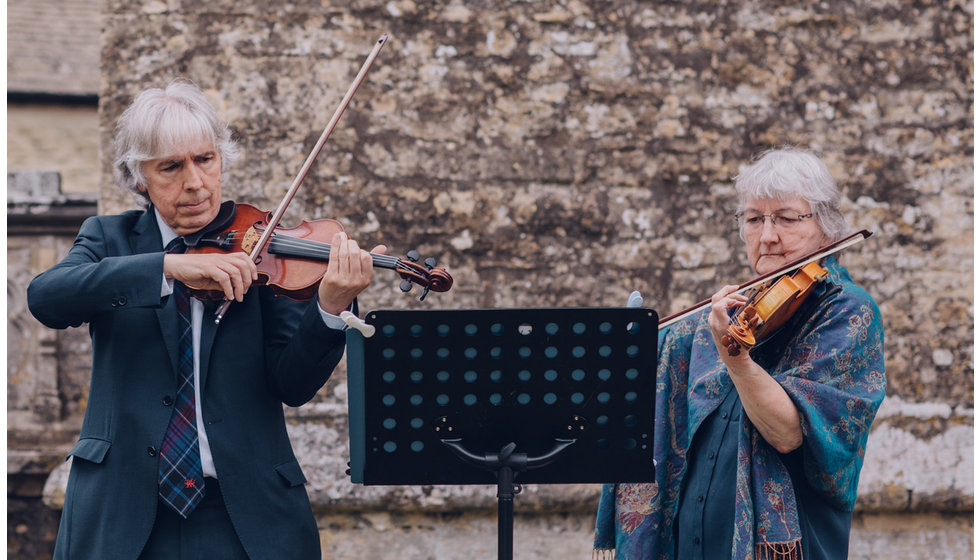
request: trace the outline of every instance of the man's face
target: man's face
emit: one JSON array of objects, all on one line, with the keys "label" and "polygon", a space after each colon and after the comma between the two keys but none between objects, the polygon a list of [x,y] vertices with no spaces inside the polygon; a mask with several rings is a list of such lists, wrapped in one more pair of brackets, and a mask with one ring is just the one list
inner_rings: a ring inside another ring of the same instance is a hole
[{"label": "man's face", "polygon": [[210,142],[204,141],[182,153],[147,161],[143,165],[143,172],[147,183],[139,188],[146,193],[164,221],[179,235],[183,236],[197,231],[211,222],[217,215],[221,202],[221,156]]}]

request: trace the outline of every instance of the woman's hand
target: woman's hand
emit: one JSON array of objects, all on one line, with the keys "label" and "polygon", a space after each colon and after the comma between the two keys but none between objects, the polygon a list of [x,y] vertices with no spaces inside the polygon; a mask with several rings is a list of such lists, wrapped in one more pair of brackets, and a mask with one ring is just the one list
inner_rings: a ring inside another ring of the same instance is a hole
[{"label": "woman's hand", "polygon": [[713,295],[708,321],[716,347],[722,361],[727,367],[730,376],[738,392],[747,416],[766,441],[781,453],[789,453],[802,445],[803,437],[799,412],[787,393],[769,373],[753,360],[747,350],[742,350],[737,356],[731,356],[721,341],[729,326],[729,310],[746,302],[747,296],[736,293],[738,286],[727,285]]},{"label": "woman's hand", "polygon": [[[736,292],[739,287],[734,285],[726,285],[711,297],[711,309],[708,319],[713,339],[720,355],[727,365],[728,361],[724,358],[730,358],[726,346],[722,343],[722,339],[726,334],[730,324],[729,309],[745,304],[748,298],[744,295]],[[736,361],[751,361],[747,352],[739,352],[742,359]]]}]

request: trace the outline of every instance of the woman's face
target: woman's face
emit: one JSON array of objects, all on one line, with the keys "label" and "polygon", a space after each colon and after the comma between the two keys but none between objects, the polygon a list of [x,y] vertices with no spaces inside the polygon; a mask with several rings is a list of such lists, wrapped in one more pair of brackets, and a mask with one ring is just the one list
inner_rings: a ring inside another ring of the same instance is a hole
[{"label": "woman's face", "polygon": [[741,217],[749,264],[758,275],[764,275],[778,270],[828,244],[832,241],[821,229],[807,202],[802,197],[793,199],[750,199],[746,204]]}]

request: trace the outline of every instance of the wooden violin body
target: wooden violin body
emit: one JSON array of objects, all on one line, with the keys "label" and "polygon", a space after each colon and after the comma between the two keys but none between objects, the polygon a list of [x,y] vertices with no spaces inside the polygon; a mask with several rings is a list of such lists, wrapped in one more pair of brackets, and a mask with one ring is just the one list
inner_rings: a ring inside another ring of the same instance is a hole
[{"label": "wooden violin body", "polygon": [[[339,222],[329,219],[320,219],[311,221],[303,220],[298,226],[290,228],[276,227],[269,239],[253,257],[259,277],[253,285],[269,285],[276,294],[299,300],[310,300],[316,295],[319,283],[326,270],[331,248],[329,242],[335,234],[345,230]],[[223,206],[218,229],[206,228],[202,236],[189,242],[187,253],[222,253],[241,251],[251,254],[268,227],[271,214],[248,204],[237,204],[226,202]],[[403,278],[402,289],[408,292],[413,283],[423,287],[422,300],[429,291],[444,292],[451,288],[453,279],[444,268],[435,266],[434,260],[430,259],[423,265],[411,260],[419,258],[411,254],[408,261],[386,255],[371,253],[373,267],[393,269]],[[195,289],[190,286],[192,295],[201,299],[223,300],[225,295],[221,291]]]},{"label": "wooden violin body", "polygon": [[767,284],[752,289],[745,294],[749,299],[746,303],[736,309],[726,334],[721,338],[730,356],[738,355],[742,349],[749,350],[759,341],[763,339],[784,324],[797,310],[813,291],[817,284],[826,278],[828,271],[814,260],[799,268],[791,275],[785,275]]}]

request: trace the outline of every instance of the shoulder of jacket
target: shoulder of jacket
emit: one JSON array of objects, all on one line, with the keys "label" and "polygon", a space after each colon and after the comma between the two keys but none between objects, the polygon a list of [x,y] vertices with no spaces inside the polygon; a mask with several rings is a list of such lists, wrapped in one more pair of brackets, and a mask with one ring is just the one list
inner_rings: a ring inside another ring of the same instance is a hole
[{"label": "shoulder of jacket", "polygon": [[147,210],[137,210],[128,210],[118,214],[102,215],[91,216],[84,221],[90,225],[98,224],[102,228],[120,228],[130,229],[142,218],[146,215]]}]

